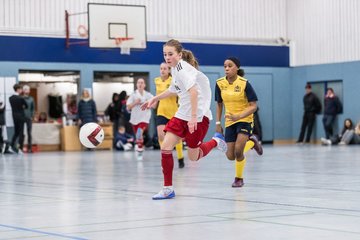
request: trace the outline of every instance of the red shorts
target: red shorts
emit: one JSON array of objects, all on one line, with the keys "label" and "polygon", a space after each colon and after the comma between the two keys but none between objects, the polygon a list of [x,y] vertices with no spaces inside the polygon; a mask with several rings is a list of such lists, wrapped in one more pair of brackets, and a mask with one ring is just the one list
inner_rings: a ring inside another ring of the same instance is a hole
[{"label": "red shorts", "polygon": [[143,132],[147,129],[149,124],[144,122],[141,122],[136,125],[132,125],[134,131],[134,135],[135,133],[136,135],[138,128],[140,128],[144,131]]},{"label": "red shorts", "polygon": [[185,140],[187,144],[188,147],[193,148],[197,148],[202,142],[204,138],[205,137],[209,127],[209,120],[208,118],[204,116],[202,122],[198,122],[197,125],[197,130],[192,133],[193,134],[190,133],[188,128],[187,121],[174,117],[167,123],[164,129],[165,132],[169,131],[170,132]]}]

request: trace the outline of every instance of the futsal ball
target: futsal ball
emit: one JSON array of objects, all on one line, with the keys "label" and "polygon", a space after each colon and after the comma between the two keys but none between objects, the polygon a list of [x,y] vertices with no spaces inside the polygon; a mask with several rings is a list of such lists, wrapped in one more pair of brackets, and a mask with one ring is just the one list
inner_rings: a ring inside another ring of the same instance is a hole
[{"label": "futsal ball", "polygon": [[102,143],[102,142],[104,138],[104,131],[101,126],[96,123],[90,122],[92,123],[87,123],[85,124],[80,128],[79,137],[81,144],[87,148],[95,148]]}]

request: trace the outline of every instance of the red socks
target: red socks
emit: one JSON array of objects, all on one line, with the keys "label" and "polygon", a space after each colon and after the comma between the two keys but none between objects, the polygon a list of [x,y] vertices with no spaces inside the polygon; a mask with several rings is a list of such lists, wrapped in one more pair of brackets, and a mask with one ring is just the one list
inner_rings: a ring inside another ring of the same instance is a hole
[{"label": "red socks", "polygon": [[[164,186],[172,186],[172,179],[174,164],[174,162],[172,154],[172,150],[161,150],[161,162],[164,179]],[[211,150],[217,146],[217,142],[213,139],[205,143],[202,143],[199,147],[199,154],[198,159],[199,159],[207,155]]]},{"label": "red socks", "polygon": [[207,155],[211,150],[217,146],[217,142],[213,139],[210,140],[210,141],[203,143],[199,146],[199,153],[198,160],[203,157]]},{"label": "red socks", "polygon": [[174,162],[171,150],[161,150],[161,159],[162,169],[164,177],[164,186],[172,186],[172,176],[173,172]]}]

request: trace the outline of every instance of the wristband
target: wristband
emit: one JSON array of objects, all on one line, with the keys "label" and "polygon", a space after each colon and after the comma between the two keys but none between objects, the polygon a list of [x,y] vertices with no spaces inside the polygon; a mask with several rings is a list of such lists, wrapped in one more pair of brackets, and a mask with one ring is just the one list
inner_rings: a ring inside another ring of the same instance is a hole
[{"label": "wristband", "polygon": [[216,125],[221,125],[221,122],[220,121],[216,121]]}]

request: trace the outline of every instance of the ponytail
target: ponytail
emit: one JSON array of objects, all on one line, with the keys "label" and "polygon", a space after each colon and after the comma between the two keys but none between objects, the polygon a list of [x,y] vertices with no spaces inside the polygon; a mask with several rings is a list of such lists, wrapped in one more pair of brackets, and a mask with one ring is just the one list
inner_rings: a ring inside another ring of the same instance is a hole
[{"label": "ponytail", "polygon": [[197,60],[192,52],[192,51],[184,49],[182,51],[182,59],[187,62],[195,68],[198,69],[199,67],[198,61]]}]

